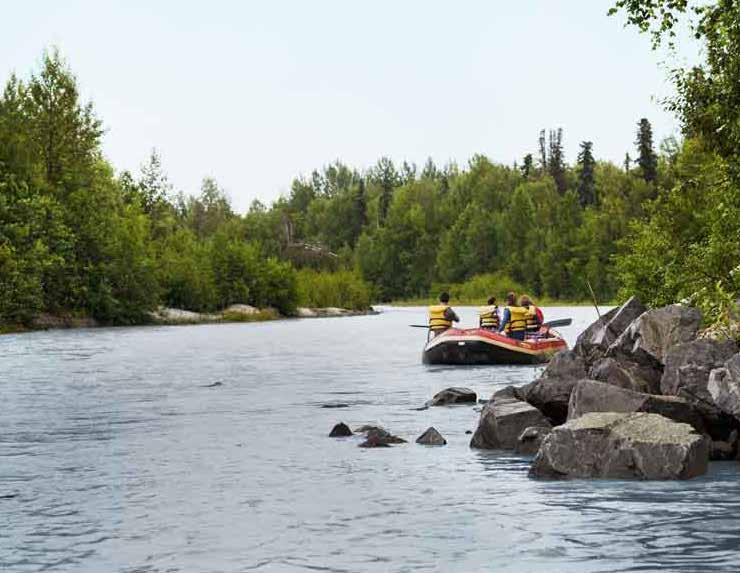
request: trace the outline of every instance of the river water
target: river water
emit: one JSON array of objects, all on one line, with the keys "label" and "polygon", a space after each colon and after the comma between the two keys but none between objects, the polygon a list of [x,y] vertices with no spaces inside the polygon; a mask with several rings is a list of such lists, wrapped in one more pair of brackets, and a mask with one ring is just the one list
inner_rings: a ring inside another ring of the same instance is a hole
[{"label": "river water", "polygon": [[[486,398],[499,387],[531,381],[541,367],[425,367],[419,359],[426,332],[406,326],[424,321],[423,308],[387,309],[379,316],[281,321],[271,323],[53,331],[0,337],[0,571],[80,571],[84,572],[389,571],[737,571],[740,567],[740,464],[712,463],[708,475],[689,482],[535,481],[527,477],[529,459],[508,453],[470,450],[468,430],[475,430],[478,414],[472,405],[414,411],[442,387],[467,385]],[[381,424],[410,443],[380,450],[358,448],[359,438],[329,439],[327,433],[340,420],[352,425]],[[546,318],[574,317],[574,325],[561,330],[571,344],[596,313],[589,308],[548,308]],[[429,426],[434,426],[449,440],[446,447],[423,447],[412,442]],[[473,324],[472,309],[460,309],[464,323]]]}]

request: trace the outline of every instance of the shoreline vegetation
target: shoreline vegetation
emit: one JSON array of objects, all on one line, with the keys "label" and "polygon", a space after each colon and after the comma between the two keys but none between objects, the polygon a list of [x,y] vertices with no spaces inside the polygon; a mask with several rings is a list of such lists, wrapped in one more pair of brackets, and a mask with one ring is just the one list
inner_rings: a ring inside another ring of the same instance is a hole
[{"label": "shoreline vegetation", "polygon": [[155,150],[137,173],[116,170],[102,152],[103,122],[79,95],[77,80],[57,50],[45,53],[38,70],[22,80],[12,73],[0,97],[0,330],[32,327],[38,316],[89,318],[102,325],[145,325],[160,306],[209,315],[238,303],[292,317],[299,307],[367,310],[372,303],[427,304],[445,289],[456,303],[477,303],[510,291],[529,294],[539,304],[592,301],[591,289],[601,305],[637,296],[651,308],[682,301],[701,309],[707,327],[729,325],[740,291],[740,112],[733,102],[740,100],[740,40],[736,38],[737,7],[723,3],[709,4],[691,16],[669,1],[664,5],[671,17],[661,25],[634,3],[619,0],[614,11],[624,10],[641,31],[650,30],[657,45],[680,18],[688,18],[706,49],[703,64],[691,70],[676,70],[672,77],[677,94],[669,103],[683,127],[683,139],[668,138],[656,146],[648,118],[637,120],[634,159],[628,152],[622,165],[596,159],[597,144],[582,140],[576,163],[566,163],[563,128],[541,130],[535,151],[506,166],[477,153],[464,164],[437,165],[430,157],[423,166],[383,157],[369,168],[358,169],[337,161],[293,180],[289,192],[268,206],[255,199],[245,214],[236,213],[226,191],[211,177],[204,178],[197,196],[173,189]]}]

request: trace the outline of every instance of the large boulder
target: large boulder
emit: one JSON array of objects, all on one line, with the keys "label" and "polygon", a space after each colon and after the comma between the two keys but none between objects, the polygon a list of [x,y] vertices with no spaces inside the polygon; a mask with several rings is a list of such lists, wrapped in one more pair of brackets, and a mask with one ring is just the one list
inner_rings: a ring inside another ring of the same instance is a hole
[{"label": "large boulder", "polygon": [[639,392],[659,394],[662,372],[659,368],[637,364],[626,360],[608,357],[599,359],[591,368],[589,372],[589,377],[616,386]]},{"label": "large boulder", "polygon": [[590,365],[603,357],[609,347],[625,330],[632,322],[648,309],[635,297],[632,297],[621,306],[612,309],[588,327],[578,338],[573,350],[579,355]]},{"label": "large boulder", "polygon": [[543,413],[553,425],[561,424],[566,420],[568,411],[568,404],[572,388],[578,380],[587,377],[586,365],[582,357],[571,350],[564,350],[556,353],[541,376],[533,382],[519,388],[519,395],[524,399]]},{"label": "large boulder", "polygon": [[352,436],[353,434],[350,428],[344,423],[340,422],[333,427],[328,437],[343,437]]},{"label": "large boulder", "polygon": [[483,407],[477,428],[470,442],[470,447],[485,449],[516,449],[518,438],[525,429],[532,426],[550,427],[550,423],[538,409],[521,399],[517,391],[512,385],[495,393],[489,402]]},{"label": "large boulder", "polygon": [[725,362],[723,367],[714,369],[710,373],[707,385],[707,389],[710,394],[715,405],[723,412],[740,420],[740,352]]},{"label": "large boulder", "polygon": [[677,304],[664,307],[648,310],[631,323],[627,329],[623,332],[607,350],[606,356],[613,357],[623,357],[633,362],[646,366],[660,368],[664,365],[667,353],[674,346],[694,340],[698,333],[702,318],[701,312],[697,309]]},{"label": "large boulder", "polygon": [[432,399],[427,402],[426,406],[442,406],[461,403],[477,403],[477,393],[468,388],[458,387],[451,387],[443,390],[434,395]]},{"label": "large boulder", "polygon": [[692,400],[713,403],[712,397],[707,387],[710,373],[713,369],[722,367],[737,351],[737,344],[733,341],[720,341],[708,339],[702,339],[674,346],[668,351],[665,361],[665,367],[661,382],[662,393],[667,395],[682,396]]},{"label": "large boulder", "polygon": [[607,412],[586,414],[554,429],[544,440],[530,468],[530,477],[547,478],[688,479],[701,475],[706,472],[709,458],[709,439],[695,431],[690,425],[675,422],[658,414],[646,413],[623,413]]},{"label": "large boulder", "polygon": [[689,424],[699,432],[704,432],[704,426],[702,416],[693,404],[681,398],[672,396],[660,396],[637,392],[598,381],[592,380],[581,380],[575,385],[570,399],[568,419],[572,420],[590,412],[616,412],[620,413],[643,412],[659,414],[674,421]]}]

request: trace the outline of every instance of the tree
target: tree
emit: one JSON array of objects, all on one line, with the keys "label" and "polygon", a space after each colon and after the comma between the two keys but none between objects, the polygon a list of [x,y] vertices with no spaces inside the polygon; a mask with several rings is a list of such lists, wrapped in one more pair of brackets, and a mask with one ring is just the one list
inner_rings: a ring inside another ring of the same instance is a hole
[{"label": "tree", "polygon": [[578,182],[577,191],[580,207],[596,204],[596,200],[594,174],[595,160],[592,153],[592,142],[588,141],[584,141],[580,145],[581,150],[578,156]]},{"label": "tree", "polygon": [[657,156],[653,147],[652,127],[646,118],[642,118],[638,124],[637,138],[635,143],[638,150],[638,156],[637,163],[641,170],[643,178],[646,182],[650,183],[655,181],[657,177]]},{"label": "tree", "polygon": [[625,156],[623,164],[625,173],[629,173],[631,169],[631,166],[632,160],[628,152],[624,154],[626,155]]},{"label": "tree", "polygon": [[543,173],[547,172],[548,166],[548,160],[546,142],[546,132],[544,128],[540,132],[538,141],[539,147],[539,167],[541,172]]},{"label": "tree", "polygon": [[529,178],[533,171],[533,157],[531,153],[530,154],[526,154],[523,160],[523,163],[520,169],[523,177],[526,181]]},{"label": "tree", "polygon": [[391,202],[392,202],[394,189],[399,183],[399,176],[393,163],[388,157],[382,157],[371,172],[371,178],[381,187],[381,193],[379,201],[378,220],[379,225],[383,225],[386,219]]},{"label": "tree", "polygon": [[565,166],[563,146],[563,131],[561,127],[557,131],[549,130],[549,155],[547,161],[548,171],[555,181],[558,191],[561,195],[565,193],[567,186],[565,175]]}]

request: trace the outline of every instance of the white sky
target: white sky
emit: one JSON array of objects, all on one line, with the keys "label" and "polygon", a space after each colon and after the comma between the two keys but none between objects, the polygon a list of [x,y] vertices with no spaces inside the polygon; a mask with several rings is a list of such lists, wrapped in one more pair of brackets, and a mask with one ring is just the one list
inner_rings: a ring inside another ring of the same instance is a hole
[{"label": "white sky", "polygon": [[24,78],[38,66],[44,48],[58,45],[107,128],[104,145],[107,156],[120,169],[137,170],[154,146],[160,151],[167,172],[176,189],[195,194],[204,175],[216,177],[242,212],[255,197],[267,202],[288,191],[292,178],[338,159],[358,168],[370,167],[381,155],[422,164],[429,155],[440,165],[452,159],[463,165],[474,153],[484,153],[495,161],[509,163],[536,149],[539,129],[563,126],[568,160],[574,162],[580,140],[593,140],[596,157],[621,163],[627,150],[632,154],[637,121],[644,116],[652,121],[656,142],[676,132],[676,123],[656,100],[671,93],[661,55],[650,51],[649,39],[623,27],[623,19],[605,16],[612,0],[437,1],[433,0],[306,0],[220,1],[4,1],[0,40],[0,79],[14,71]]}]

